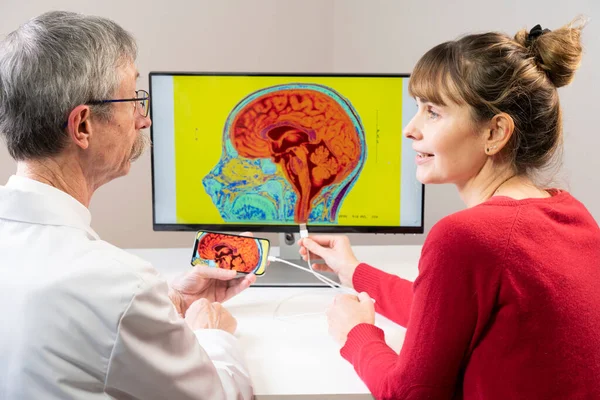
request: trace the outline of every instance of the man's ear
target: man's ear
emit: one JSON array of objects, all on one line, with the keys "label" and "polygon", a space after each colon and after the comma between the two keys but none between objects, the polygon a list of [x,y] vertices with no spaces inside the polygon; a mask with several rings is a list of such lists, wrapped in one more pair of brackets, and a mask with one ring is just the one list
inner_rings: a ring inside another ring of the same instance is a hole
[{"label": "man's ear", "polygon": [[505,113],[498,113],[489,121],[489,131],[486,135],[484,143],[484,150],[487,155],[494,155],[500,152],[506,145],[514,133],[514,121],[511,116]]},{"label": "man's ear", "polygon": [[91,116],[91,111],[89,106],[85,105],[79,105],[73,109],[69,115],[66,129],[69,137],[80,149],[87,149],[89,146],[92,133],[92,128],[90,120]]}]

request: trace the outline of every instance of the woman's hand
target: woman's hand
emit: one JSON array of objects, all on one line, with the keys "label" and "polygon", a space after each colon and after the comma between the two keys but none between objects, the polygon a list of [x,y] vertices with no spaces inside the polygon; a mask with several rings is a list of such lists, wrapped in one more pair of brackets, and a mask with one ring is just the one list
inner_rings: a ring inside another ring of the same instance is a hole
[{"label": "woman's hand", "polygon": [[325,265],[317,263],[313,264],[313,269],[321,271],[332,271],[336,273],[344,286],[353,287],[352,278],[355,270],[359,263],[352,250],[348,237],[344,236],[316,235],[304,238],[299,241],[301,255],[304,260],[308,260],[308,252],[310,252],[310,262],[321,259],[325,261]]},{"label": "woman's hand", "polygon": [[363,323],[374,324],[375,318],[375,314],[374,303],[367,293],[363,292],[356,296],[344,294],[336,296],[333,303],[326,312],[329,326],[329,332],[342,348],[346,342],[348,334],[356,325]]}]

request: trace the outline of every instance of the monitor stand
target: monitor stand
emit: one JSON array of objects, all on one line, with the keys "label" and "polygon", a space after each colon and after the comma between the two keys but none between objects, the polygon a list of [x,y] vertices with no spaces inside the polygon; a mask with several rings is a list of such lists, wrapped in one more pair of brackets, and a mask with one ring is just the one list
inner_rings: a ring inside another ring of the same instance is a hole
[{"label": "monitor stand", "polygon": [[[310,272],[301,270],[280,262],[271,262],[267,268],[265,274],[257,278],[256,283],[252,286],[257,287],[330,287],[319,280]],[[279,243],[280,253],[278,258],[291,262],[300,266],[308,268],[308,263],[300,258],[298,242],[299,234],[287,233],[279,233]],[[333,273],[319,272],[327,277],[339,283],[337,275]]]}]

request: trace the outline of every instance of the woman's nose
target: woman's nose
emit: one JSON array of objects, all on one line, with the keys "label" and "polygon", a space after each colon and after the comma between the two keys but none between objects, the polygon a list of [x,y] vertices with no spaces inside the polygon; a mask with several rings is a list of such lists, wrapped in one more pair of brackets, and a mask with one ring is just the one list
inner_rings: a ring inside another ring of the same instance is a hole
[{"label": "woman's nose", "polygon": [[414,140],[419,140],[423,137],[422,136],[420,129],[418,129],[417,124],[417,116],[416,116],[411,119],[411,120],[406,126],[403,133],[406,138]]}]

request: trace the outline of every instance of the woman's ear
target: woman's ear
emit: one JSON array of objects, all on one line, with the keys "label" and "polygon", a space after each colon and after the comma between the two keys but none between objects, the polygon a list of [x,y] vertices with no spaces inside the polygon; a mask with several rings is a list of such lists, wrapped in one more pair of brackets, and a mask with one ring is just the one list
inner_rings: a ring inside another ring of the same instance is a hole
[{"label": "woman's ear", "polygon": [[500,152],[506,145],[514,132],[514,121],[511,116],[505,113],[498,113],[489,121],[489,131],[486,136],[486,140],[484,142],[484,150],[487,155],[494,155]]}]

